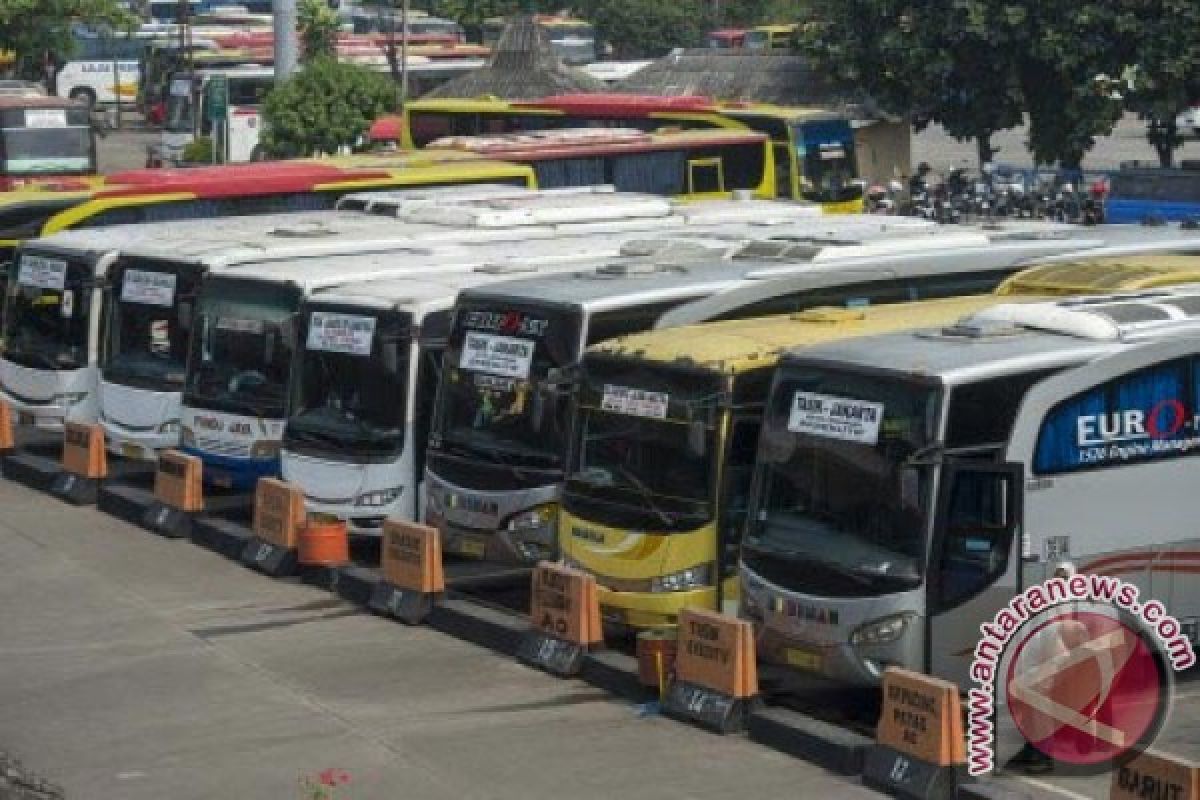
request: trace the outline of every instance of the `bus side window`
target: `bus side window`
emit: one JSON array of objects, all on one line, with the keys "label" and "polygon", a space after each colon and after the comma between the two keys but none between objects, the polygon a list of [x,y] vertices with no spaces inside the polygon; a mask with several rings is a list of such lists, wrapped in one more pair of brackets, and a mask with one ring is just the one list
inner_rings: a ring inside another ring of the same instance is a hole
[{"label": "bus side window", "polygon": [[1014,538],[1012,523],[1018,481],[1016,472],[995,471],[969,468],[951,469],[944,520],[945,527],[938,562],[936,605],[940,611],[960,605],[992,585],[1007,569]]}]

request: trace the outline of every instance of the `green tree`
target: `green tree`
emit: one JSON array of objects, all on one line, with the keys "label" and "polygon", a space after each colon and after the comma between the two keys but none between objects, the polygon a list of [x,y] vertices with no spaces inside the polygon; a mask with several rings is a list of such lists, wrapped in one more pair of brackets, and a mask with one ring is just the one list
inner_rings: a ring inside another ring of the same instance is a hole
[{"label": "green tree", "polygon": [[578,12],[596,26],[598,40],[612,44],[615,57],[620,58],[654,57],[664,55],[673,48],[698,46],[703,40],[704,33],[711,27],[711,5],[703,0],[582,0]]},{"label": "green tree", "polygon": [[1200,24],[1200,5],[1194,0],[1118,0],[1121,6],[1116,19],[1117,28],[1128,45],[1123,60],[1128,65],[1118,77],[1120,89],[1125,92],[1126,106],[1147,123],[1147,138],[1155,150],[1162,166],[1172,166],[1175,150],[1183,144],[1175,123],[1176,117],[1200,96]]},{"label": "green tree", "polygon": [[310,58],[336,55],[337,38],[340,24],[337,12],[330,8],[327,0],[301,0],[297,13],[298,29],[305,57]]},{"label": "green tree", "polygon": [[329,57],[319,57],[306,63],[300,71],[268,94],[263,107],[264,130],[262,136],[263,150],[269,157],[282,158],[335,153],[344,148],[356,145],[375,119],[394,110],[395,96],[393,84],[387,77],[355,65],[341,63]]},{"label": "green tree", "polygon": [[70,57],[72,44],[71,26],[78,23],[118,30],[124,30],[135,26],[137,21],[118,0],[0,0],[0,48],[15,52],[17,57],[15,72],[21,76],[36,79],[41,77],[46,54],[62,58]]},{"label": "green tree", "polygon": [[815,0],[812,21],[802,27],[799,44],[803,52],[842,89],[865,93],[888,112],[910,115],[918,130],[936,122],[957,140],[975,140],[981,161],[989,161],[993,153],[991,135],[1021,123],[1021,99],[1012,70],[1019,43],[1005,17],[1011,10],[992,0]]},{"label": "green tree", "polygon": [[1014,41],[1023,43],[1016,61],[1016,73],[1029,123],[1028,146],[1036,162],[1077,169],[1097,138],[1111,133],[1122,113],[1122,97],[1105,77],[1119,72],[1125,44],[1117,26],[1117,4],[1109,0],[990,0],[1013,8],[1007,26]]}]

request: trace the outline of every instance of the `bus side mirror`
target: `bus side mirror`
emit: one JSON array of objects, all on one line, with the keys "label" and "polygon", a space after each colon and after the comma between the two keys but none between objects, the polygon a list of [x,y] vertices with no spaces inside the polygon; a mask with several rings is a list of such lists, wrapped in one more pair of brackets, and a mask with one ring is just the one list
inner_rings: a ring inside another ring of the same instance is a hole
[{"label": "bus side mirror", "polygon": [[704,421],[696,419],[689,422],[688,426],[687,441],[689,453],[696,458],[701,458],[705,456],[707,452],[707,427]]}]

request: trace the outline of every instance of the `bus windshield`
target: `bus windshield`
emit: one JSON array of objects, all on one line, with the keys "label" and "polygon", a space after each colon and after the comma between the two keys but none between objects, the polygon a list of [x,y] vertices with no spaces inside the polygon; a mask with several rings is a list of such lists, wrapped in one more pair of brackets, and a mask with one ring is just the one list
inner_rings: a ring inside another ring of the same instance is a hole
[{"label": "bus windshield", "polygon": [[35,175],[95,172],[95,165],[91,128],[84,126],[46,128],[26,127],[0,129],[0,152],[3,156],[3,172],[8,175]]},{"label": "bus windshield", "polygon": [[403,448],[408,358],[412,332],[409,315],[380,317],[334,310],[313,310],[308,316],[294,408],[284,433],[285,446],[323,455],[394,456]]},{"label": "bus windshield", "polygon": [[845,120],[832,121],[800,123],[794,127],[793,134],[803,175],[802,193],[805,199],[815,202],[838,202],[855,199],[861,192],[854,182],[857,176],[856,156],[852,130]]},{"label": "bus windshield", "polygon": [[817,368],[792,367],[780,373],[769,402],[758,458],[757,492],[743,549],[743,560],[750,569],[783,588],[829,596],[866,596],[915,588],[920,583],[925,546],[924,532],[930,515],[930,469],[919,454],[935,440],[941,393],[928,385],[898,379]]},{"label": "bus windshield", "polygon": [[293,351],[293,315],[299,303],[298,293],[276,284],[210,278],[200,297],[184,399],[187,406],[252,416],[278,419],[286,416],[286,394]]},{"label": "bus windshield", "polygon": [[[671,368],[645,362],[602,359],[588,359],[586,383],[580,389],[577,445],[567,480],[566,506],[583,508],[589,518],[604,524],[665,532],[694,529],[711,519],[717,452],[713,412],[722,393],[719,374]],[[703,443],[696,441],[691,427],[703,424]]]},{"label": "bus windshield", "polygon": [[536,382],[545,379],[550,369],[568,366],[576,360],[582,334],[580,314],[547,309],[517,309],[501,305],[465,305],[457,312],[444,360],[437,425],[444,450],[527,466],[561,466],[568,415],[565,399],[543,405],[535,398]]},{"label": "bus windshield", "polygon": [[71,262],[61,258],[25,253],[19,257],[15,281],[10,282],[5,323],[5,357],[12,362],[34,369],[64,370],[82,368],[88,364],[88,336],[91,312],[91,266],[86,264]]},{"label": "bus windshield", "polygon": [[181,391],[184,383],[188,342],[191,326],[192,304],[199,276],[188,272],[180,273],[155,265],[138,263],[119,272],[116,277],[117,302],[112,303],[108,346],[102,363],[105,380],[158,391]]}]

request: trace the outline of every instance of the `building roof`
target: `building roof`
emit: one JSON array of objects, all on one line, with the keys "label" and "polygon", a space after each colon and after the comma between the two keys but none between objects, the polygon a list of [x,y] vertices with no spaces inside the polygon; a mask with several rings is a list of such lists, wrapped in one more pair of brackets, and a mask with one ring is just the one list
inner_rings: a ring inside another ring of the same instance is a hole
[{"label": "building roof", "polygon": [[602,91],[606,85],[581,71],[567,68],[554,52],[548,37],[532,16],[523,14],[515,17],[502,34],[487,65],[442,84],[425,96],[442,98],[493,96],[505,99],[535,98],[562,93]]},{"label": "building roof", "polygon": [[865,99],[836,90],[826,77],[812,69],[804,57],[783,52],[716,49],[709,48],[676,51],[643,68],[616,85],[615,90],[621,92],[675,96],[700,95],[720,100],[767,103],[785,106],[805,106],[847,110],[856,115],[879,116]]}]

